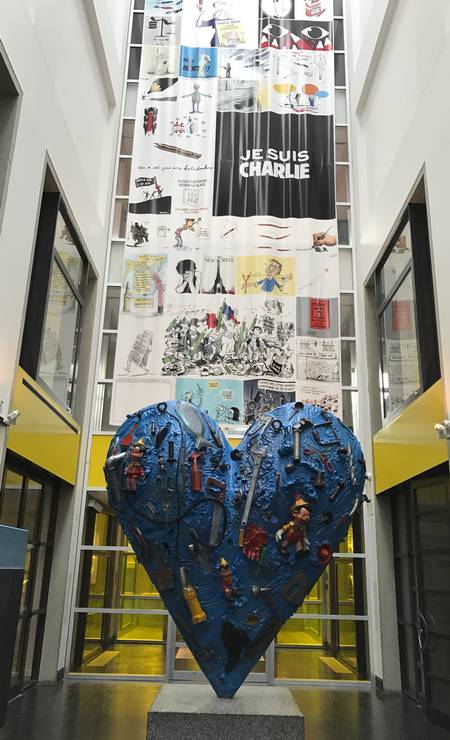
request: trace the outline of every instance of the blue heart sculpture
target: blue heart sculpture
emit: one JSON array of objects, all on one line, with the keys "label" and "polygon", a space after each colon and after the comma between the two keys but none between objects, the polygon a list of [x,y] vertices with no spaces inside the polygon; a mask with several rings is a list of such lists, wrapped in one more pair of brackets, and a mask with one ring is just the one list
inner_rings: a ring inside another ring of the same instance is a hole
[{"label": "blue heart sculpture", "polygon": [[105,467],[110,503],[137,555],[160,594],[184,639],[218,696],[232,698],[283,625],[301,605],[345,537],[353,516],[364,500],[365,461],[357,438],[338,418],[320,408],[299,402],[279,407],[252,423],[237,449],[232,449],[218,425],[205,413],[189,402],[168,402],[148,407],[128,417],[112,440]]}]

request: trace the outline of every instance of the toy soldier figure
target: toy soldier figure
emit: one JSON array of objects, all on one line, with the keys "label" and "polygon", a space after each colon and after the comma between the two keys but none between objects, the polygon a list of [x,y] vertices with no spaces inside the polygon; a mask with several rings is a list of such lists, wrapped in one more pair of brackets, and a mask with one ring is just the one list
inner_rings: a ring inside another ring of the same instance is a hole
[{"label": "toy soldier figure", "polygon": [[138,481],[145,477],[145,473],[144,468],[140,462],[146,450],[145,444],[143,439],[141,439],[137,442],[132,444],[130,451],[130,461],[125,469],[126,485],[127,490],[133,493],[136,493]]},{"label": "toy soldier figure", "polygon": [[281,527],[275,534],[275,538],[280,550],[283,554],[287,554],[290,545],[294,544],[296,556],[300,553],[309,551],[310,544],[307,535],[307,530],[311,514],[311,505],[305,501],[297,494],[294,504],[291,508],[292,520]]}]

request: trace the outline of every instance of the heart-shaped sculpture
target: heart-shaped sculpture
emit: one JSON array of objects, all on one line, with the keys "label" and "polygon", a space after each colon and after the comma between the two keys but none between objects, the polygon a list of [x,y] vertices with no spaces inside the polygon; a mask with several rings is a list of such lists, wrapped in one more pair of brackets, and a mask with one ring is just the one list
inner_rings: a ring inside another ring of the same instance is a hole
[{"label": "heart-shaped sculpture", "polygon": [[345,537],[353,516],[364,500],[365,462],[358,440],[340,420],[320,408],[299,402],[279,407],[252,423],[238,448],[232,449],[219,426],[205,413],[189,402],[168,402],[148,407],[128,417],[112,440],[105,468],[110,502],[134,550],[161,595],[181,634],[219,697],[232,697],[285,623],[301,605]]}]

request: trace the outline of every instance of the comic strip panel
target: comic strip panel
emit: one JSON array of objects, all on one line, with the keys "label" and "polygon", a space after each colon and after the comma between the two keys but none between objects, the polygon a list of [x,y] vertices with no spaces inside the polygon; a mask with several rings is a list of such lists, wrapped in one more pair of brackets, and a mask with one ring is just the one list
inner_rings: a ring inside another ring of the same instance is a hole
[{"label": "comic strip panel", "polygon": [[326,298],[310,297],[297,297],[297,336],[315,337],[324,339],[335,338],[339,337],[339,297]]},{"label": "comic strip panel", "polygon": [[257,48],[257,38],[258,0],[219,0],[184,0],[183,13],[182,44],[193,47],[234,47]]},{"label": "comic strip panel", "polygon": [[332,26],[330,22],[318,21],[313,24],[308,20],[286,19],[263,17],[260,22],[260,33],[259,44],[260,48],[284,49],[295,49],[304,51],[323,52],[329,52],[333,50]]},{"label": "comic strip panel", "polygon": [[222,300],[219,296],[208,298],[208,307],[201,309],[197,307],[188,308],[180,304],[171,306],[169,311],[171,319],[165,334],[165,348],[162,371],[162,375],[221,376],[234,375],[238,377],[250,376],[294,378],[295,327],[292,307],[286,302],[268,299],[256,305],[254,299],[251,306],[243,300],[232,296]]},{"label": "comic strip panel", "polygon": [[255,255],[257,256],[237,256],[237,272],[238,276],[237,285],[239,295],[271,295],[275,297],[286,296],[295,296],[296,265],[295,258],[279,256],[275,257],[271,256]]},{"label": "comic strip panel", "polygon": [[281,405],[295,401],[295,393],[296,389],[295,382],[281,382],[269,380],[255,380],[244,381],[244,422],[249,425],[258,418]]},{"label": "comic strip panel", "polygon": [[176,399],[191,402],[204,410],[219,424],[228,425],[242,424],[243,416],[243,381],[228,379],[200,379],[178,378],[176,382]]},{"label": "comic strip panel", "polygon": [[318,406],[326,411],[330,411],[342,419],[342,393],[340,384],[336,383],[317,383],[310,381],[308,382],[298,382],[296,390],[296,398],[304,403],[308,403]]},{"label": "comic strip panel", "polygon": [[160,47],[169,46],[177,47],[180,43],[181,33],[181,14],[169,14],[163,15],[160,9],[153,14],[146,14],[144,17],[143,42],[143,46],[156,46]]},{"label": "comic strip panel", "polygon": [[341,379],[340,364],[340,342],[336,339],[321,339],[310,337],[297,337],[297,379],[301,382],[312,381],[330,383],[339,383]]}]

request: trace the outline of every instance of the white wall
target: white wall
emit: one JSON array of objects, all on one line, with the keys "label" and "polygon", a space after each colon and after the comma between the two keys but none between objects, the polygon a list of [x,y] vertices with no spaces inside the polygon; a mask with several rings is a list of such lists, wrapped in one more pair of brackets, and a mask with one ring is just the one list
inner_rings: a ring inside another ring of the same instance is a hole
[{"label": "white wall", "polygon": [[[450,299],[448,293],[448,278],[450,274],[449,223],[450,191],[448,177],[450,170],[450,97],[447,92],[450,67],[450,5],[447,0],[437,0],[425,6],[422,0],[348,0],[352,59],[350,65],[351,118],[353,145],[354,232],[357,251],[357,279],[359,288],[366,282],[378,257],[383,251],[421,174],[425,175],[442,371],[446,390],[446,408],[450,411]],[[388,688],[400,689],[398,662],[392,555],[390,551],[390,513],[386,504],[378,500],[369,505],[367,516],[368,546],[373,555],[369,570],[368,597],[374,608],[372,640],[374,673],[385,679]],[[359,345],[359,387],[368,388],[372,399],[360,393],[362,442],[372,467],[371,447],[372,433],[378,427],[372,398],[378,392],[370,372],[371,360],[377,349],[367,297],[362,289],[358,291]]]},{"label": "white wall", "polygon": [[[85,404],[78,418],[83,424],[77,490],[65,492],[55,547],[58,557],[53,573],[41,671],[41,679],[55,680],[57,669],[64,665],[66,630],[63,623],[65,598],[70,596],[76,551],[75,542],[83,499],[83,479],[87,464],[88,422],[95,385],[95,360],[101,311],[103,276],[107,252],[110,210],[119,124],[129,16],[131,0],[11,0],[0,3],[0,42],[20,87],[22,98],[9,182],[0,229],[0,262],[2,269],[0,296],[0,400],[4,401],[3,414],[9,410],[19,356],[40,203],[46,166],[49,162],[98,281],[92,290],[85,311],[88,319],[83,341],[84,353],[80,394]],[[4,457],[5,429],[0,427],[0,473]]]},{"label": "white wall", "polygon": [[[0,263],[6,265],[8,278],[2,281],[0,296],[0,398],[8,407],[18,358],[44,172],[47,158],[50,160],[91,262],[97,273],[101,274],[105,261],[110,201],[120,107],[112,104],[112,97],[120,104],[127,24],[129,0],[120,0],[110,4],[110,12],[101,14],[101,39],[90,22],[88,5],[95,0],[17,0],[0,3],[0,40],[22,91],[22,101],[15,147],[0,236]],[[118,43],[119,35],[116,20],[123,22],[123,43]],[[110,86],[105,81],[105,67],[110,73]]]}]

